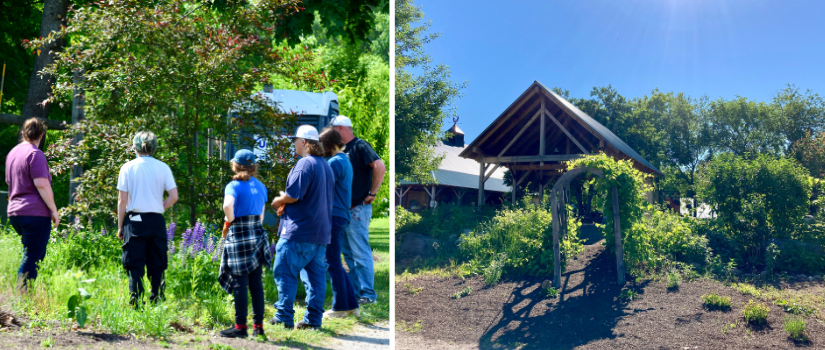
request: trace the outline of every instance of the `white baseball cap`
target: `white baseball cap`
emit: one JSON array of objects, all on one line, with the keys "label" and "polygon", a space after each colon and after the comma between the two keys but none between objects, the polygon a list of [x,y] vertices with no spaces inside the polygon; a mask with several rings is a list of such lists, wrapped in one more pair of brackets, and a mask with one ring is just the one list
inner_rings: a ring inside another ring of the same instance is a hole
[{"label": "white baseball cap", "polygon": [[352,123],[350,119],[348,117],[341,115],[340,115],[336,117],[331,120],[330,125],[335,126],[339,126],[352,127]]},{"label": "white baseball cap", "polygon": [[316,128],[310,125],[300,125],[297,130],[295,136],[290,136],[287,138],[291,139],[300,138],[310,140],[319,141],[319,136],[318,132]]}]

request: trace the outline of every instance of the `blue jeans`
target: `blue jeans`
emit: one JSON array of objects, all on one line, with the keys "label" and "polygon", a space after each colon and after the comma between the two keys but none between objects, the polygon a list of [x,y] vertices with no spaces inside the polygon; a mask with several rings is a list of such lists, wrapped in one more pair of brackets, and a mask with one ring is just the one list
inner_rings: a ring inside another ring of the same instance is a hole
[{"label": "blue jeans", "polygon": [[51,224],[51,217],[25,216],[10,216],[9,221],[14,229],[21,237],[21,242],[25,250],[18,272],[18,278],[24,278],[27,280],[34,280],[37,276],[37,265],[45,258],[47,245],[50,238]]},{"label": "blue jeans", "polygon": [[276,312],[275,316],[276,320],[287,325],[294,325],[294,303],[297,292],[298,283],[297,277],[303,268],[307,277],[302,277],[305,286],[307,311],[302,322],[319,327],[322,323],[326,290],[325,273],[326,269],[325,256],[327,245],[296,242],[281,238],[276,245],[276,253],[273,274],[278,289],[279,299],[275,304]]},{"label": "blue jeans", "polygon": [[361,204],[351,210],[351,219],[342,240],[342,252],[346,263],[349,268],[349,277],[357,294],[362,298],[376,299],[377,295],[374,289],[374,272],[372,250],[369,244],[369,226],[372,213],[372,208],[371,204]]},{"label": "blue jeans", "polygon": [[[332,310],[337,311],[347,311],[359,308],[357,295],[351,282],[343,267],[341,260],[341,253],[342,241],[349,219],[341,217],[333,216],[332,221],[331,243],[327,246],[326,255],[326,261],[328,265],[328,270],[332,283],[333,295]],[[302,279],[304,275],[302,272]]]}]

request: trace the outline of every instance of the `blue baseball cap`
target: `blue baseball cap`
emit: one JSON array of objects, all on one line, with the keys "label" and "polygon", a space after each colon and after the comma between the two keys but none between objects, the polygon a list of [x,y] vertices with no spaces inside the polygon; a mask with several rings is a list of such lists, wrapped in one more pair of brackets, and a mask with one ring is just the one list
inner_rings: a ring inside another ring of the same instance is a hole
[{"label": "blue baseball cap", "polygon": [[234,157],[231,161],[235,162],[242,165],[251,165],[256,163],[256,158],[255,154],[251,151],[246,149],[242,149],[237,151]]}]

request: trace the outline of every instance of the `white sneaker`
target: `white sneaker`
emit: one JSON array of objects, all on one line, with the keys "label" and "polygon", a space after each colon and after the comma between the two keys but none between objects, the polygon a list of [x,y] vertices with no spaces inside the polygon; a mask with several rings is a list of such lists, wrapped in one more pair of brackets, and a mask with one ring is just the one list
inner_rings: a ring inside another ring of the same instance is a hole
[{"label": "white sneaker", "polygon": [[341,318],[345,317],[349,315],[351,311],[339,311],[329,310],[325,312],[324,311],[323,317],[326,318]]},{"label": "white sneaker", "polygon": [[361,318],[361,314],[360,313],[359,308],[356,308],[356,309],[345,311],[349,314],[347,315],[352,315],[359,319]]}]

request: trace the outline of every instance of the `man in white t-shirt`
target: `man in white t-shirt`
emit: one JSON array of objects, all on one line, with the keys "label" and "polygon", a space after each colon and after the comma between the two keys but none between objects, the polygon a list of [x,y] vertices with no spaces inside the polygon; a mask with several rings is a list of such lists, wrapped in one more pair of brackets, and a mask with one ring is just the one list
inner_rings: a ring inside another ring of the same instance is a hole
[{"label": "man in white t-shirt", "polygon": [[[168,165],[152,157],[157,148],[157,140],[153,132],[143,131],[136,134],[132,140],[138,157],[122,166],[118,178],[118,236],[123,242],[122,262],[129,276],[129,287],[132,305],[138,307],[142,304],[144,267],[151,285],[150,301],[155,302],[163,300],[163,276],[168,265],[166,227],[163,212],[174,204],[178,199],[178,193],[173,175]],[[163,198],[164,191],[169,194],[165,201]]]}]

